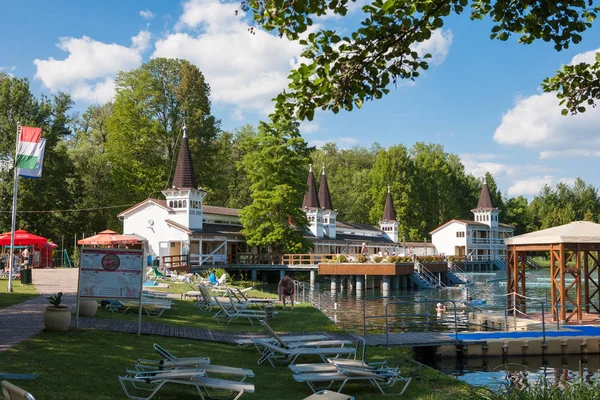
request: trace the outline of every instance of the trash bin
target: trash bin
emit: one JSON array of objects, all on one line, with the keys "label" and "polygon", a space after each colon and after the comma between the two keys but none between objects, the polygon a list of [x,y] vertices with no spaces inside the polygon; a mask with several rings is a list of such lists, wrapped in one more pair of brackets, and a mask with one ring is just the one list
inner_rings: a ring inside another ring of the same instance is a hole
[{"label": "trash bin", "polygon": [[160,259],[158,258],[152,260],[152,265],[156,267],[159,267],[160,265]]},{"label": "trash bin", "polygon": [[24,284],[32,284],[32,270],[30,269],[23,269],[19,272],[21,273],[21,283]]}]

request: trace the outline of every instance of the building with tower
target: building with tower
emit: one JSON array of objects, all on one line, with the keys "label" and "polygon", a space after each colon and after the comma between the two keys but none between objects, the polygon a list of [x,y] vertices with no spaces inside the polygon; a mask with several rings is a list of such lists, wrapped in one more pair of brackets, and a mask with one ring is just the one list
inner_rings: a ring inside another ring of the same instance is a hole
[{"label": "building with tower", "polygon": [[[158,259],[171,265],[182,264],[196,269],[211,265],[280,264],[282,260],[276,260],[264,249],[248,246],[241,232],[242,227],[237,209],[211,206],[204,203],[206,192],[198,187],[185,127],[178,157],[172,187],[163,191],[164,199],[149,198],[118,214],[123,221],[123,234],[137,236],[144,244],[146,253],[153,259]],[[314,243],[313,254],[359,254],[364,243],[370,254],[384,253],[393,254],[434,254],[435,250],[431,244],[423,243],[407,243],[399,241],[398,228],[391,193],[388,189],[383,217],[378,226],[342,222],[337,220],[338,213],[333,206],[324,168],[321,173],[318,192],[315,178],[311,165],[307,181],[308,187],[301,208],[306,214],[309,224],[305,236]]]},{"label": "building with tower", "polygon": [[456,219],[449,221],[430,232],[433,244],[438,252],[450,256],[464,257],[468,261],[490,261],[506,259],[506,246],[504,240],[514,235],[514,227],[499,222],[499,209],[494,206],[488,185],[484,181],[481,191],[477,207],[471,210],[474,215],[473,221]]}]

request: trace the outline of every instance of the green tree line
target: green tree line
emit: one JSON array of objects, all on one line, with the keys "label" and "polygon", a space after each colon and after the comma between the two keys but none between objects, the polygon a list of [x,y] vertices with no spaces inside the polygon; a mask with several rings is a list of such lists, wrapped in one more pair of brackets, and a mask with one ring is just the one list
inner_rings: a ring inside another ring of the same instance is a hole
[{"label": "green tree line", "polygon": [[[422,240],[433,229],[451,219],[472,219],[471,209],[476,206],[483,179],[466,173],[459,156],[446,152],[440,144],[416,143],[411,148],[400,144],[385,148],[376,143],[368,148],[341,149],[331,142],[318,149],[310,148],[300,135],[298,123],[286,121],[260,123],[257,127],[246,125],[230,132],[221,130],[220,120],[212,114],[209,87],[201,71],[187,61],[157,58],[132,71],[119,73],[116,78],[116,96],[112,102],[90,106],[82,113],[73,112],[73,103],[67,94],[59,93],[51,97],[32,95],[28,80],[0,73],[0,159],[9,160],[14,154],[17,122],[42,128],[47,144],[42,179],[20,179],[18,202],[18,227],[55,239],[79,232],[91,233],[107,229],[121,230],[122,224],[116,216],[122,210],[149,197],[162,198],[161,191],[171,185],[184,125],[188,134],[199,185],[208,192],[206,204],[242,209],[244,231],[250,244],[270,247],[275,252],[304,251],[308,245],[301,234],[307,222],[299,208],[305,191],[309,164],[313,164],[318,181],[324,168],[339,221],[376,225],[382,215],[388,185],[392,194],[402,236],[407,240]],[[576,220],[600,221],[600,202],[596,188],[578,178],[573,185],[547,186],[530,202],[522,196],[509,198],[500,192],[492,175],[485,176],[496,206],[501,209],[501,222],[514,225],[519,233],[550,227]],[[0,230],[9,231],[13,184],[12,168],[0,169]]]}]

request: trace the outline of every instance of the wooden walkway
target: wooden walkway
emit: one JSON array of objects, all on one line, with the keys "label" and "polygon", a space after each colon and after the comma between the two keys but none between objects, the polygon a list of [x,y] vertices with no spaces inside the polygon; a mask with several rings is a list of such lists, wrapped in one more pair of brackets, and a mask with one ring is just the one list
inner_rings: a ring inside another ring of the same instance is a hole
[{"label": "wooden walkway", "polygon": [[[236,340],[266,337],[265,332],[229,332],[171,325],[151,322],[143,322],[141,332],[145,335],[165,336],[186,339],[225,343],[234,344]],[[389,347],[413,347],[436,346],[444,344],[457,344],[456,340],[444,334],[427,332],[413,332],[409,333],[395,333],[389,335]],[[137,321],[106,320],[94,318],[79,318],[79,325],[80,329],[90,329],[137,334],[138,328]],[[317,334],[323,334],[335,339],[349,340],[356,341],[357,335],[350,334],[315,332],[295,332],[290,335]],[[365,343],[369,346],[386,346],[386,335],[380,335],[367,335]],[[70,326],[75,328],[75,319]]]}]

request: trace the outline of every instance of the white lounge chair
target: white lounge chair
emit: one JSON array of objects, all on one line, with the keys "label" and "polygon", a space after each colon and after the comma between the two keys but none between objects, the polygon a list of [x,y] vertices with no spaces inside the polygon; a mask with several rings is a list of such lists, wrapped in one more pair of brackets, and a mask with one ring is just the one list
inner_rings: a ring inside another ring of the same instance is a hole
[{"label": "white lounge chair", "polygon": [[0,382],[2,392],[6,400],[35,400],[34,396],[17,386],[7,381]]},{"label": "white lounge chair", "polygon": [[[158,364],[164,368],[183,367],[199,367],[206,364],[210,364],[210,358],[206,357],[193,357],[179,358],[174,355],[170,352],[158,344],[154,343],[153,346],[154,349],[162,358],[161,362],[160,360]],[[141,360],[143,361],[152,361],[154,360]],[[137,359],[139,361],[142,359]]]},{"label": "white lounge chair", "polygon": [[237,295],[235,293],[231,293],[242,302],[246,302],[244,303],[248,306],[256,305],[259,309],[263,309],[264,306],[269,305],[274,305],[277,301],[274,299],[265,299],[251,298],[247,297],[245,293],[241,290],[239,288],[235,288]]},{"label": "white lounge chair", "polygon": [[245,379],[254,377],[254,372],[250,369],[225,366],[210,364],[194,364],[190,363],[189,365],[182,364],[172,367],[166,367],[157,360],[145,360],[139,359],[134,366],[134,370],[126,370],[130,374],[134,374],[138,372],[153,372],[175,370],[182,371],[186,370],[193,371],[199,371],[203,372],[204,376],[211,377],[218,377],[227,376],[228,379],[234,377],[239,381],[244,381]]},{"label": "white lounge chair", "polygon": [[[394,395],[398,396],[403,394],[411,382],[411,378],[403,378],[397,368],[370,368],[351,366],[336,365],[336,371],[330,372],[300,373],[294,375],[294,379],[298,382],[305,382],[315,393],[321,389],[316,385],[320,383],[327,384],[325,389],[329,389],[337,382],[341,382],[337,392],[341,392],[345,385],[351,381],[367,381],[385,395]],[[405,382],[401,391],[396,393],[389,393],[384,390],[392,387],[399,381]]]},{"label": "white lounge chair", "polygon": [[337,357],[343,356],[350,357],[356,355],[356,349],[352,347],[285,347],[278,344],[274,344],[269,340],[254,339],[254,342],[261,355],[258,360],[258,364],[268,361],[274,368],[276,362],[281,363],[293,364],[299,356],[312,355],[319,356],[324,363],[329,355]]},{"label": "white lounge chair", "polygon": [[289,339],[285,339],[276,333],[266,321],[261,320],[260,323],[265,329],[267,332],[280,346],[288,348],[305,347],[343,347],[347,345],[352,345],[354,342],[347,340],[335,340],[331,339],[319,340],[300,340],[290,341]]},{"label": "white lounge chair", "polygon": [[320,391],[309,396],[302,400],[355,400],[355,398],[341,393],[324,390],[325,391]]},{"label": "white lounge chair", "polygon": [[217,312],[213,317],[220,323],[221,319],[225,319],[228,325],[232,320],[239,318],[247,318],[253,326],[253,319],[266,319],[266,315],[264,311],[255,310],[237,309],[232,304],[229,308],[224,305],[217,297],[213,297],[213,298],[220,309]]},{"label": "white lounge chair", "polygon": [[[201,399],[212,398],[223,398],[223,393],[234,395],[233,400],[237,400],[246,392],[253,393],[255,389],[253,384],[245,382],[233,381],[221,379],[206,377],[202,371],[185,369],[181,370],[176,369],[174,370],[167,370],[147,372],[140,372],[127,374],[118,378],[124,392],[128,398],[139,400],[149,400],[167,383],[193,386],[197,389]],[[149,395],[145,397],[138,396],[131,394],[128,385],[140,390],[150,391]]]}]

